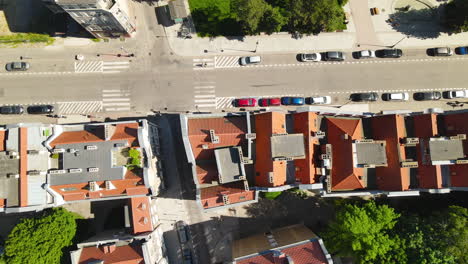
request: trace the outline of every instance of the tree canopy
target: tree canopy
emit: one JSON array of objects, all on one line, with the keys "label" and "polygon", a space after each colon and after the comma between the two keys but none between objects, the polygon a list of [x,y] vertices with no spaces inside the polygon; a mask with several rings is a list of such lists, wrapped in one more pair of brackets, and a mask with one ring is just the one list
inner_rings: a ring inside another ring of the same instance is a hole
[{"label": "tree canopy", "polygon": [[359,263],[402,264],[406,263],[411,264],[468,264],[468,258],[466,253],[468,249],[468,209],[457,206],[451,206],[445,210],[433,213],[427,217],[413,214],[402,216],[386,205],[377,205],[372,201],[361,206],[348,204],[338,211],[335,219],[329,226],[323,237],[328,249],[337,255],[351,257]]},{"label": "tree canopy", "polygon": [[389,233],[394,226],[400,215],[394,212],[394,210],[385,205],[376,205],[375,202],[370,202],[361,207],[356,205],[345,204],[342,209],[337,212],[336,219],[330,224],[328,229],[324,236],[327,247],[331,252],[343,256],[352,256],[357,260],[364,263],[375,259],[379,256],[385,255],[396,244],[390,237]]},{"label": "tree canopy", "polygon": [[453,0],[447,4],[445,8],[446,26],[453,32],[458,33],[468,31],[468,1],[464,0]]},{"label": "tree canopy", "polygon": [[29,218],[23,218],[13,229],[8,236],[5,245],[5,254],[7,263],[16,264],[28,263],[32,264],[37,263],[60,263],[63,248],[71,245],[76,232],[76,227],[75,216],[71,213],[62,207],[45,210],[40,216]]}]

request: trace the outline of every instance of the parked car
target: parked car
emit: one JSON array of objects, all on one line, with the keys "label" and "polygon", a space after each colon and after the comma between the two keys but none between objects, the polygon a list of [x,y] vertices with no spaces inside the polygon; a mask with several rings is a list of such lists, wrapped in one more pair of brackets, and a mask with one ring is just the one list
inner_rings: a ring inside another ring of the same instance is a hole
[{"label": "parked car", "polygon": [[461,47],[457,47],[455,50],[455,52],[459,55],[468,55],[468,46],[463,46]]},{"label": "parked car", "polygon": [[256,102],[257,102],[255,98],[244,98],[242,99],[236,99],[235,103],[237,107],[252,107],[256,106]]},{"label": "parked car", "polygon": [[387,101],[405,101],[409,100],[409,94],[405,92],[400,92],[398,93],[386,93],[382,94],[382,100]]},{"label": "parked car", "polygon": [[281,99],[279,98],[263,98],[258,101],[259,106],[263,106],[265,107],[268,106],[280,106],[281,104]]},{"label": "parked car", "polygon": [[357,102],[368,102],[377,101],[378,99],[378,94],[373,92],[368,92],[370,93],[355,93],[351,94],[349,99],[352,101]]},{"label": "parked car", "polygon": [[309,97],[305,99],[306,103],[309,104],[330,104],[331,102],[331,97],[329,96],[318,96],[316,97]]},{"label": "parked car", "polygon": [[448,47],[437,47],[433,49],[433,52],[434,56],[449,56],[453,55],[453,54],[452,50]]},{"label": "parked car", "polygon": [[357,56],[359,59],[370,58],[375,58],[375,51],[369,50],[361,50],[363,51],[359,51],[357,52]]},{"label": "parked car", "polygon": [[377,57],[386,58],[400,58],[403,54],[402,50],[400,49],[380,49],[382,50],[377,50],[375,53]]},{"label": "parked car", "polygon": [[22,106],[16,105],[14,106],[4,106],[0,107],[0,114],[22,114],[24,112],[24,108]]},{"label": "parked car", "polygon": [[337,51],[332,51],[328,52],[325,52],[324,56],[324,60],[327,61],[343,61],[345,59],[345,55],[341,52]]},{"label": "parked car", "polygon": [[176,223],[176,227],[180,243],[184,244],[185,243],[189,240],[189,238],[187,230],[187,226],[184,221],[179,221],[177,222]]},{"label": "parked car", "polygon": [[300,60],[300,61],[305,62],[311,61],[316,62],[321,61],[321,54],[319,53],[306,53],[302,54],[299,54]]},{"label": "parked car", "polygon": [[51,105],[33,105],[35,106],[30,106],[27,108],[27,112],[30,114],[49,114],[54,112],[54,107]]},{"label": "parked car", "polygon": [[454,91],[446,91],[442,93],[443,97],[447,99],[458,98],[468,98],[468,90],[458,90]]},{"label": "parked car", "polygon": [[12,63],[7,63],[5,67],[7,71],[25,71],[29,69],[30,68],[30,64],[27,62],[10,62]]},{"label": "parked car", "polygon": [[284,105],[304,105],[304,98],[302,97],[282,97],[281,100],[281,104]]},{"label": "parked car", "polygon": [[261,57],[259,56],[249,56],[245,57],[241,57],[239,60],[239,64],[243,66],[251,64],[256,64],[261,62]]},{"label": "parked car", "polygon": [[183,249],[183,264],[191,264],[193,263],[193,259],[191,250],[189,249]]},{"label": "parked car", "polygon": [[430,92],[418,92],[413,94],[413,96],[414,100],[421,101],[437,100],[441,99],[441,93],[437,91],[434,91]]}]

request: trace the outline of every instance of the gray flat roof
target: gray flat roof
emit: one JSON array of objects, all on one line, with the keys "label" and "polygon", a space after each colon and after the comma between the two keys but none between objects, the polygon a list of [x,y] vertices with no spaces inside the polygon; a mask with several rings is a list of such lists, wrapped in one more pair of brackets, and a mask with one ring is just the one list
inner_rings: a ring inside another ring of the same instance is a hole
[{"label": "gray flat roof", "polygon": [[216,158],[216,162],[219,175],[219,179],[220,183],[227,183],[240,180],[239,177],[241,176],[245,176],[245,172],[244,165],[241,161],[241,147],[229,147],[227,148],[214,149],[214,153]]},{"label": "gray flat roof", "polygon": [[355,143],[356,148],[357,160],[357,164],[363,165],[365,164],[370,165],[381,166],[387,164],[387,160],[385,146],[385,142],[375,142],[373,143]]},{"label": "gray flat roof", "polygon": [[[120,180],[124,178],[124,167],[113,167],[112,152],[115,148],[114,145],[118,143],[126,144],[128,140],[118,140],[114,141],[94,142],[85,143],[67,144],[57,145],[56,148],[62,148],[67,150],[66,152],[62,154],[62,161],[59,168],[65,170],[82,168],[82,172],[78,173],[50,174],[50,185],[56,185],[71,184],[87,182],[91,181]],[[85,150],[85,147],[90,145],[98,146],[96,150]],[[99,168],[99,172],[88,172],[87,168]],[[68,152],[69,149],[76,149],[78,154]]]},{"label": "gray flat roof", "polygon": [[285,135],[275,135],[271,136],[271,152],[272,158],[283,157],[296,158],[300,158],[305,157],[305,147],[304,138],[303,134],[289,134]]},{"label": "gray flat roof", "polygon": [[453,140],[429,140],[430,155],[432,161],[440,161],[455,160],[459,159],[464,158],[463,144],[462,140],[457,139]]}]

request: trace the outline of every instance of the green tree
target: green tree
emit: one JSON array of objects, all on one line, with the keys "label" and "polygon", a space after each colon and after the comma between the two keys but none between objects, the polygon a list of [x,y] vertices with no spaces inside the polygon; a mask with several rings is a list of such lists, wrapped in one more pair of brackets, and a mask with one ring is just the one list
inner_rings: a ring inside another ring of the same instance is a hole
[{"label": "green tree", "polygon": [[394,238],[390,236],[390,232],[395,225],[400,215],[386,205],[377,205],[372,201],[361,206],[347,204],[337,212],[336,219],[330,224],[328,229],[323,235],[327,248],[333,253],[343,256],[348,256],[352,257],[359,263],[373,263],[379,256],[383,256],[398,245]]},{"label": "green tree", "polygon": [[312,33],[317,34],[323,31],[331,32],[336,30],[345,29],[344,20],[345,16],[342,8],[336,0],[289,0],[289,8],[290,12],[289,23],[289,30],[292,32],[298,32],[304,34],[310,34]]},{"label": "green tree", "polygon": [[447,4],[445,8],[445,18],[446,16],[445,22],[450,31],[457,33],[468,31],[468,1],[464,0],[453,0]]},{"label": "green tree", "polygon": [[279,7],[274,7],[268,6],[268,7],[263,16],[261,22],[261,30],[269,34],[276,32],[280,32],[282,28],[286,23],[287,25],[287,18],[282,15]]},{"label": "green tree", "polygon": [[235,14],[236,18],[242,25],[244,31],[249,34],[257,34],[259,31],[259,27],[260,23],[268,9],[271,9],[271,6],[267,4],[264,0],[234,0],[231,2],[232,10]]},{"label": "green tree", "polygon": [[13,264],[27,263],[31,264],[54,263],[59,263],[63,254],[62,249],[71,245],[76,232],[76,224],[74,215],[63,208],[52,208],[44,211],[40,216],[29,218],[23,218],[13,229],[6,240],[5,249],[6,262]]}]

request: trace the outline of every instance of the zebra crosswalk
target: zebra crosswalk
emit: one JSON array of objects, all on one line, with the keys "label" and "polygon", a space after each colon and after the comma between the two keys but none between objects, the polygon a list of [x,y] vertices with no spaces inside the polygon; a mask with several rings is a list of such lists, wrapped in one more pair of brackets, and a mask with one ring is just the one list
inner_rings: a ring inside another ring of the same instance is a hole
[{"label": "zebra crosswalk", "polygon": [[216,101],[215,88],[214,83],[208,82],[202,82],[194,86],[194,101],[196,108],[211,108],[216,107]]},{"label": "zebra crosswalk", "polygon": [[79,61],[74,64],[75,73],[118,73],[122,71],[123,70],[130,68],[130,62],[128,61],[113,61],[109,62],[103,61]]},{"label": "zebra crosswalk", "polygon": [[240,56],[217,56],[214,58],[215,62],[215,68],[229,68],[240,67],[239,62]]},{"label": "zebra crosswalk", "polygon": [[103,90],[102,91],[102,102],[103,110],[106,111],[130,111],[131,109],[131,101],[130,97],[131,93],[129,89],[105,89]]}]

